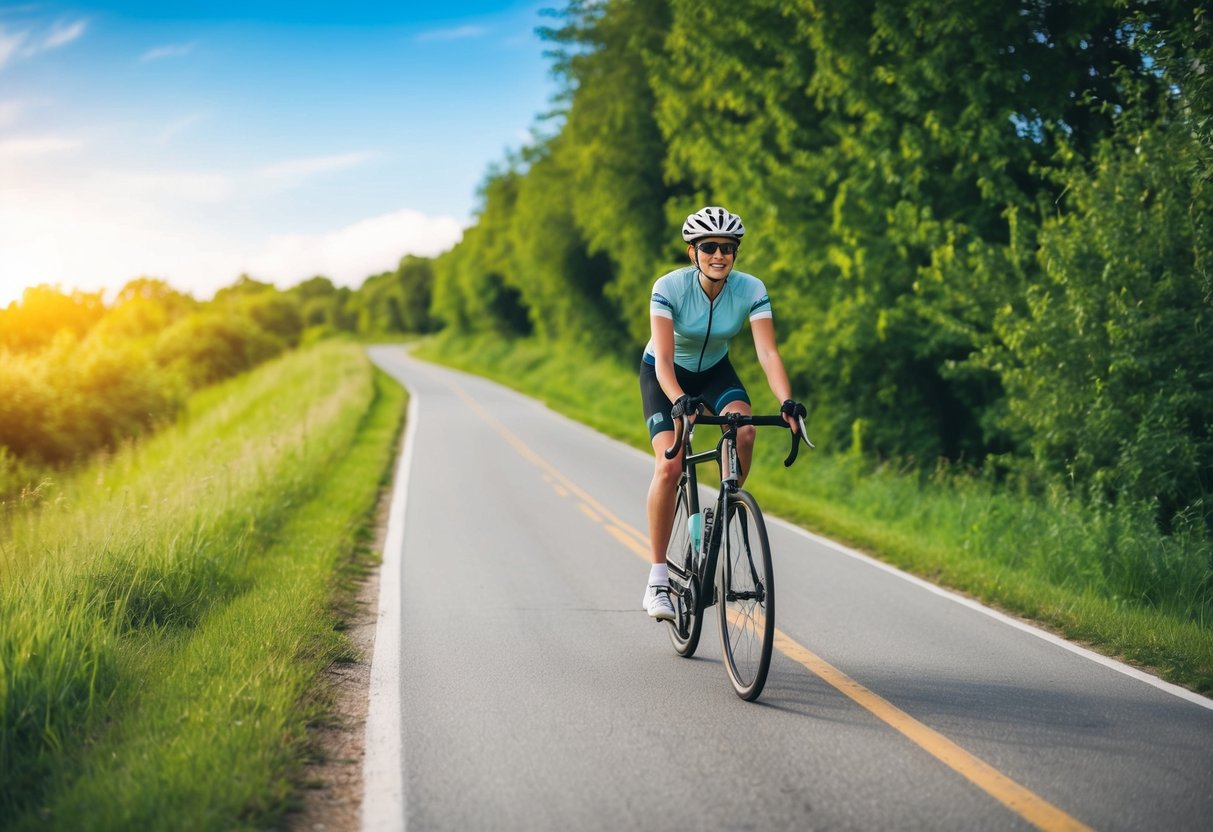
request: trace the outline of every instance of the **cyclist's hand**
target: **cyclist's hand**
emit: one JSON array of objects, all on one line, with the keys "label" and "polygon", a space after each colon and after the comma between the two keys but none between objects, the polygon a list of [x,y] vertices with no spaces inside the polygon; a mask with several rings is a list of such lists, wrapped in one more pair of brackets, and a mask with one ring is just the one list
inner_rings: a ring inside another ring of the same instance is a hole
[{"label": "cyclist's hand", "polygon": [[699,413],[702,406],[702,399],[699,397],[692,397],[685,394],[677,399],[671,410],[671,418],[676,421],[685,415],[692,419]]},{"label": "cyclist's hand", "polygon": [[780,413],[793,432],[799,433],[799,421],[803,419],[807,418],[807,410],[804,405],[791,399],[783,402],[780,409]]}]

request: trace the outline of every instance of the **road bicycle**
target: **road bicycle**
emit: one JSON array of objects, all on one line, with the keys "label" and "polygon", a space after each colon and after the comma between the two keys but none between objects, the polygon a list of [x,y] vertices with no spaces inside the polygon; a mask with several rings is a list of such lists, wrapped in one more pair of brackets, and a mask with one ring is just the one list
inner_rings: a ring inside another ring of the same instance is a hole
[{"label": "road bicycle", "polygon": [[[698,645],[706,610],[717,605],[724,664],[738,697],[751,702],[761,694],[769,670],[774,636],[774,588],[770,547],[763,517],[755,497],[738,486],[737,429],[747,425],[789,428],[781,416],[750,416],[729,412],[721,416],[698,415],[693,424],[685,414],[675,421],[675,444],[665,452],[667,460],[682,452],[682,472],[677,490],[675,513],[667,555],[675,619],[668,622],[671,641],[678,655],[691,658]],[[714,504],[700,510],[696,466],[714,460],[720,471],[720,488]],[[725,428],[715,449],[696,453],[691,448],[694,426],[717,425]],[[811,448],[803,418],[798,419],[799,434],[794,434],[785,467],[794,463],[802,440]]]}]

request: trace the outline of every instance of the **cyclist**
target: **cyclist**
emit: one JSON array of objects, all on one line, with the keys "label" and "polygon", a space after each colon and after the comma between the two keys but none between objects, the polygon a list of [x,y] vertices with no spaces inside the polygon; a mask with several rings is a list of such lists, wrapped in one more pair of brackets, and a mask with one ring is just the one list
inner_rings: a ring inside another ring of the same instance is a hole
[{"label": "cyclist", "polygon": [[[795,416],[805,414],[804,407],[792,399],[789,380],[777,347],[770,301],[762,280],[734,269],[737,253],[745,228],[740,218],[721,207],[709,206],[688,216],[681,230],[691,265],[661,276],[654,284],[650,305],[651,337],[645,348],[639,372],[644,411],[655,456],[655,469],[646,500],[652,565],[642,606],[653,619],[674,620],[666,555],[675,508],[676,490],[681,472],[681,459],[667,460],[663,452],[674,444],[674,421],[686,412],[692,416],[700,405],[717,416],[731,411],[751,415],[750,399],[728,358],[728,343],[749,319],[757,357],[785,420],[794,431],[798,430]],[[745,480],[752,454],[756,428],[749,426],[737,430],[739,485]]]}]

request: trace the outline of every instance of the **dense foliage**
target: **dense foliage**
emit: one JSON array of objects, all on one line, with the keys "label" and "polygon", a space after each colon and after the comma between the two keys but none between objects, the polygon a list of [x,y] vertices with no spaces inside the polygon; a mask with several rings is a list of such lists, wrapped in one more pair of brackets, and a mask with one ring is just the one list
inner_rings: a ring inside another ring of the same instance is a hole
[{"label": "dense foliage", "polygon": [[141,278],[130,281],[108,304],[101,294],[38,286],[27,289],[20,300],[0,309],[0,497],[32,489],[51,471],[86,459],[99,451],[110,450],[174,418],[192,391],[242,373],[303,342],[339,333],[376,334],[431,331],[432,260],[405,256],[395,271],[369,277],[360,290],[336,287],[328,278],[319,275],[286,291],[244,275],[203,303],[157,279]]},{"label": "dense foliage", "polygon": [[[828,445],[932,471],[940,458],[976,467],[1030,489],[1061,481],[1085,499],[1145,506],[1164,529],[1213,523],[1213,349],[1208,348],[1213,298],[1213,203],[1208,192],[1213,163],[1213,40],[1206,10],[1184,0],[860,0],[848,4],[765,0],[725,5],[686,0],[573,0],[545,31],[563,87],[558,125],[488,176],[476,226],[434,264],[433,315],[457,331],[523,333],[554,342],[578,337],[624,357],[637,356],[647,333],[648,290],[653,280],[684,257],[675,229],[688,211],[720,203],[744,216],[749,230],[737,266],[762,277],[771,289],[782,350],[797,392],[813,404],[814,427]],[[753,357],[743,348],[733,358],[763,393]]]}]

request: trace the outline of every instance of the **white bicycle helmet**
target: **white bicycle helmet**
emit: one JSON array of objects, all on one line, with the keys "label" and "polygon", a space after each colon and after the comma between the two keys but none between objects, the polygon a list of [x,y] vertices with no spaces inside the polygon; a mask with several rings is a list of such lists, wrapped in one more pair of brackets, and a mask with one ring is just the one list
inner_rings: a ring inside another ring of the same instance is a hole
[{"label": "white bicycle helmet", "polygon": [[685,242],[691,243],[704,237],[715,236],[730,236],[739,240],[745,234],[745,228],[740,217],[731,213],[722,207],[708,206],[688,216],[682,228],[682,236]]}]

